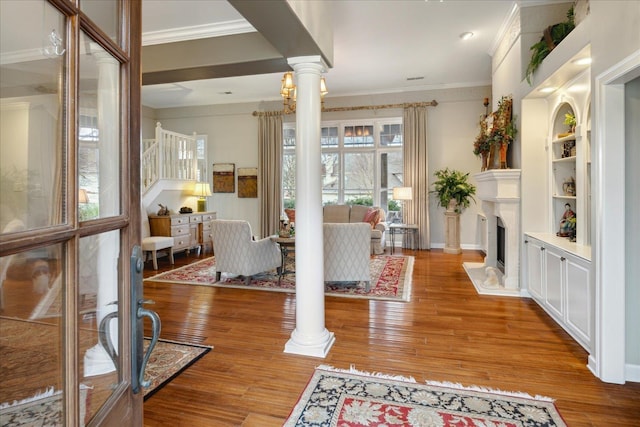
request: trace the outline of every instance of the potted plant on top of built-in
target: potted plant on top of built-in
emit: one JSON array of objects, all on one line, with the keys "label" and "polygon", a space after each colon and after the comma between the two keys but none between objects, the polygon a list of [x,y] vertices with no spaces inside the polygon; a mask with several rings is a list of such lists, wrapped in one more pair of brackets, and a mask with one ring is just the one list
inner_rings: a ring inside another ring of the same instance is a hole
[{"label": "potted plant on top of built-in", "polygon": [[461,253],[460,240],[460,214],[464,208],[469,207],[471,199],[475,202],[473,196],[476,191],[476,187],[469,182],[469,173],[465,173],[455,170],[445,169],[437,170],[434,174],[437,179],[433,184],[435,188],[431,193],[436,193],[438,205],[446,208],[445,217],[445,246],[443,250],[445,253],[456,254]]}]

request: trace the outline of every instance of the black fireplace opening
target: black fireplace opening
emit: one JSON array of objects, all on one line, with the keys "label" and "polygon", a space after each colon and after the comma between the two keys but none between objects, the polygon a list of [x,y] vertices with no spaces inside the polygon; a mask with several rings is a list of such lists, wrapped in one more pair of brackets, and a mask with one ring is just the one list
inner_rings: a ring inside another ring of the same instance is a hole
[{"label": "black fireplace opening", "polygon": [[497,221],[497,231],[496,235],[497,239],[496,245],[497,249],[496,254],[496,265],[499,270],[503,273],[505,272],[505,240],[506,234],[504,224],[498,216]]}]

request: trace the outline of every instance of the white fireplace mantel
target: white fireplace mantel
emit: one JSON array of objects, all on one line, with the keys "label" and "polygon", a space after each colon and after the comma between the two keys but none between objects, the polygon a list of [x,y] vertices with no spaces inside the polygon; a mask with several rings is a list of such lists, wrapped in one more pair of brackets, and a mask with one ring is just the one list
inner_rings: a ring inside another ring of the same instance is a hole
[{"label": "white fireplace mantel", "polygon": [[[464,267],[479,293],[484,294],[515,296],[520,296],[519,270],[520,260],[520,181],[521,169],[497,169],[474,174],[477,185],[476,197],[481,201],[482,210],[486,217],[485,241],[487,245],[487,252],[484,263],[465,263]],[[504,274],[497,269],[497,226],[499,217],[505,229],[505,249]]]}]

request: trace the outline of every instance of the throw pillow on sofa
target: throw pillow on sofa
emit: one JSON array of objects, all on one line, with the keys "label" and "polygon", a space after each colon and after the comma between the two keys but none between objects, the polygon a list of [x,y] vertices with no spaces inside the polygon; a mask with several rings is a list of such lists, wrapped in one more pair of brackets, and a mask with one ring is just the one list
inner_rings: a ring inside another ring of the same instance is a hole
[{"label": "throw pillow on sofa", "polygon": [[363,222],[368,222],[371,226],[373,229],[379,223],[381,219],[380,216],[380,211],[379,209],[369,208],[363,220]]}]

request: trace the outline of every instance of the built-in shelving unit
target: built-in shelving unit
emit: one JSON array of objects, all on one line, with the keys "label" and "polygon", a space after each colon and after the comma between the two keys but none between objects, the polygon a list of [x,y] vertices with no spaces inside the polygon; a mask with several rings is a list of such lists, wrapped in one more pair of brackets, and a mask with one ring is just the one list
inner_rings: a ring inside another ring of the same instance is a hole
[{"label": "built-in shelving unit", "polygon": [[[579,59],[590,57],[590,46],[582,41],[587,34],[586,29],[579,26],[544,60],[551,59],[536,78],[532,87],[523,87],[521,116],[522,181],[522,286],[536,302],[589,352],[593,351],[595,320],[595,297],[591,270],[590,223],[591,219],[590,108],[590,65],[579,66]],[[563,236],[560,223],[568,207],[576,214],[575,239]],[[567,112],[576,118],[577,124],[574,129],[564,123]]]}]

